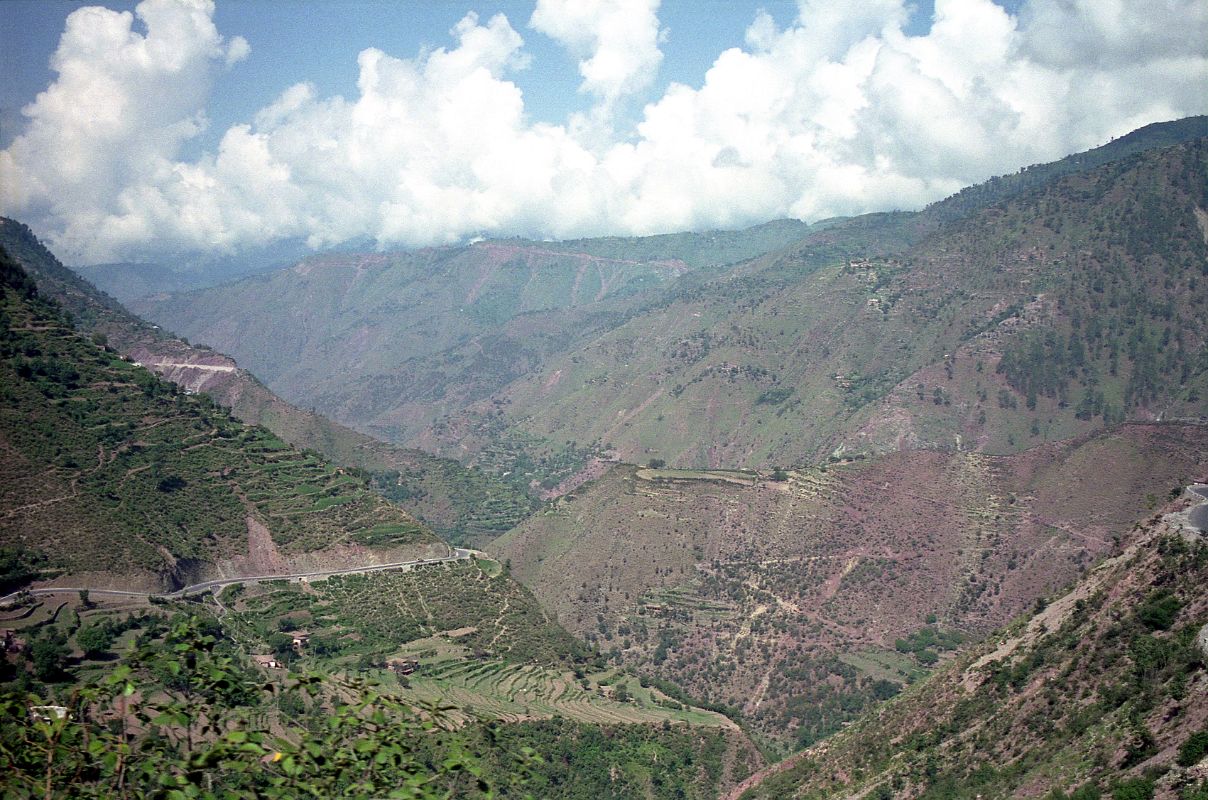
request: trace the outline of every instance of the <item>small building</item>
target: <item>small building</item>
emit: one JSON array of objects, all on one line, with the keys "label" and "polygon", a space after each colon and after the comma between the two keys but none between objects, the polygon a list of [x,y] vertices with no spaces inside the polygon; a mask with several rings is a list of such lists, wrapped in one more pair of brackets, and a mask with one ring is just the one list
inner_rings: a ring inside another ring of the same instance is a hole
[{"label": "small building", "polygon": [[292,645],[295,649],[299,649],[306,645],[309,641],[310,636],[309,632],[300,630],[292,632]]},{"label": "small building", "polygon": [[398,675],[404,676],[413,674],[418,669],[419,663],[415,659],[400,658],[388,660],[387,665],[388,669]]},{"label": "small building", "polygon": [[251,657],[254,663],[258,666],[265,669],[285,669],[284,664],[277,660],[275,656],[271,655],[252,655]]},{"label": "small building", "polygon": [[53,720],[63,719],[68,716],[67,708],[63,706],[53,705],[42,705],[38,706],[30,706],[30,712],[31,716],[35,721],[50,722]]}]

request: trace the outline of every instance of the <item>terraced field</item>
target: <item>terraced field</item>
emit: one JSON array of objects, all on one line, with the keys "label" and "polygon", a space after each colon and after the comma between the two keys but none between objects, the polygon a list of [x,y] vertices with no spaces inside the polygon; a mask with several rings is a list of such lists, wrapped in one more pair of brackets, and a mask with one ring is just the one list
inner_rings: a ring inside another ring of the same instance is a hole
[{"label": "terraced field", "polygon": [[[263,428],[244,426],[204,396],[186,392],[119,356],[102,342],[78,333],[57,306],[40,300],[30,283],[21,292],[4,291],[0,304],[0,546],[25,548],[46,561],[47,572],[90,577],[82,586],[160,590],[212,577],[287,572],[375,561],[367,546],[393,548],[394,560],[406,560],[400,548],[419,557],[438,540],[412,518],[371,491],[363,475],[333,466],[313,453],[297,450]],[[6,274],[29,279],[4,255]]]},{"label": "terraced field", "polygon": [[[632,677],[619,677],[612,672],[588,673],[577,679],[573,673],[543,666],[510,664],[505,662],[452,659],[407,677],[401,695],[417,701],[455,705],[457,709],[450,716],[461,721],[473,717],[513,722],[560,717],[593,724],[671,723],[733,728],[734,724],[721,714],[683,706],[655,689],[643,687]],[[613,699],[617,686],[625,685],[625,702]]]},{"label": "terraced field", "polygon": [[1020,456],[924,451],[873,458],[844,458],[838,454],[826,464],[784,471],[785,480],[761,478],[752,485],[716,479],[714,471],[656,470],[623,465],[546,508],[489,546],[561,621],[620,664],[678,685],[701,701],[741,709],[750,728],[782,741],[791,735],[803,744],[838,728],[861,707],[906,685],[943,657],[944,636],[957,631],[971,637],[1003,623],[1073,578],[1130,528],[1145,505],[1199,472],[1208,455],[1208,438],[1199,426],[1130,425],[1112,435],[1041,447]]},{"label": "terraced field", "polygon": [[[491,560],[423,565],[410,571],[333,577],[306,583],[275,582],[248,586],[220,597],[228,612],[221,618],[228,634],[250,653],[272,651],[289,667],[356,672],[373,677],[411,701],[452,707],[448,718],[459,725],[475,719],[515,722],[563,717],[585,723],[697,725],[733,729],[737,726],[721,714],[686,706],[629,674],[602,665],[540,609],[530,594]],[[305,628],[307,644],[294,648],[292,639],[297,629]]]}]

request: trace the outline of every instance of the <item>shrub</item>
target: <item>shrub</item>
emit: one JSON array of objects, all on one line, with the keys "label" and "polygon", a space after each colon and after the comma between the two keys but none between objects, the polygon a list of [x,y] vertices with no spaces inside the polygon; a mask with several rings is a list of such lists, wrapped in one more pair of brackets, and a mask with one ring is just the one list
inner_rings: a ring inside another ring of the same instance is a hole
[{"label": "shrub", "polygon": [[1188,767],[1198,763],[1208,751],[1208,730],[1203,730],[1191,735],[1180,748],[1177,761],[1180,766]]},{"label": "shrub", "polygon": [[1179,600],[1167,591],[1158,591],[1151,594],[1138,609],[1137,615],[1139,620],[1146,626],[1152,630],[1167,630],[1171,627],[1178,612],[1182,606]]},{"label": "shrub", "polygon": [[1113,800],[1150,800],[1154,793],[1154,785],[1151,780],[1143,778],[1136,778],[1118,783],[1112,792]]}]

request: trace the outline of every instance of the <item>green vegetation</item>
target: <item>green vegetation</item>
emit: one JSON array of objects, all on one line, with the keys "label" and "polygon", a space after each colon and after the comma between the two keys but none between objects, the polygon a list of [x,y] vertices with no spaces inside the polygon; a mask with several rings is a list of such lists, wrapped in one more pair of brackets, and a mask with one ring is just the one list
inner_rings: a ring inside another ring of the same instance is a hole
[{"label": "green vegetation", "polygon": [[895,649],[902,653],[911,653],[922,665],[927,666],[935,664],[938,659],[936,651],[949,651],[954,650],[965,641],[965,637],[960,633],[955,631],[942,631],[931,624],[903,638],[895,640]]},{"label": "green vegetation", "polygon": [[1181,766],[1188,767],[1198,763],[1208,752],[1208,730],[1201,730],[1191,735],[1180,747],[1177,762]]},{"label": "green vegetation", "polygon": [[440,502],[440,496],[447,493],[449,500],[457,509],[455,514],[429,514],[425,519],[439,535],[455,545],[485,542],[515,526],[534,510],[535,503],[527,493],[513,482],[502,480],[479,469],[468,469],[450,460],[430,458],[417,468],[376,471],[370,473],[371,486],[389,500],[405,507],[413,507],[423,513],[426,501]]},{"label": "green vegetation", "polygon": [[[757,756],[699,712],[671,712],[635,697],[625,702],[603,698],[600,688],[571,697],[575,677],[566,673],[563,704],[554,706],[571,718],[535,719],[525,711],[501,725],[488,708],[461,706],[455,678],[412,675],[417,687],[384,671],[372,671],[381,681],[341,669],[331,654],[312,656],[320,637],[312,636],[295,659],[296,672],[257,668],[247,656],[247,628],[230,617],[213,618],[195,606],[173,615],[92,608],[45,610],[36,602],[22,632],[32,644],[24,654],[1,661],[0,754],[6,761],[5,789],[16,797],[258,797],[337,796],[586,798],[606,789],[655,798],[711,798],[718,786],[743,778]],[[563,678],[555,671],[515,663],[502,670],[511,693],[532,703],[552,699],[548,688],[529,683]],[[470,660],[444,662],[436,672],[492,670],[502,664]],[[266,594],[277,611],[299,604],[281,597],[280,586]],[[305,619],[309,610],[295,608],[292,617]],[[424,690],[432,682],[442,682],[436,693]],[[62,718],[46,706],[65,706]],[[85,654],[73,659],[72,642]]]},{"label": "green vegetation", "polygon": [[1017,645],[993,661],[994,641],[898,697],[870,717],[830,740],[823,771],[820,752],[807,753],[794,766],[747,794],[748,798],[823,797],[882,785],[901,795],[922,798],[993,798],[1048,791],[1047,798],[1151,798],[1162,783],[1171,796],[1197,797],[1197,777],[1185,769],[1201,760],[1208,747],[1198,703],[1188,695],[1190,685],[1202,685],[1203,656],[1194,640],[1208,611],[1203,587],[1208,576],[1208,545],[1155,531],[1142,531],[1140,548],[1089,575],[1071,597],[1059,601],[1064,612],[1044,625],[1037,618],[1006,636]]},{"label": "green vegetation", "polygon": [[456,640],[466,651],[512,663],[568,665],[585,662],[589,653],[543,612],[528,592],[504,573],[492,577],[471,561],[417,567],[412,570],[337,576],[305,584],[287,584],[269,589],[249,587],[235,603],[236,612],[228,624],[240,626],[241,636],[270,644],[280,620],[291,619],[296,627],[301,612],[311,637],[306,651],[327,661],[381,663],[409,642],[460,628],[468,631]]},{"label": "green vegetation", "polygon": [[297,451],[264,429],[244,426],[203,396],[190,396],[73,330],[56,306],[41,299],[6,253],[0,255],[7,281],[0,304],[0,432],[9,453],[0,469],[0,500],[9,511],[0,522],[0,545],[4,546],[5,581],[10,585],[47,569],[121,573],[140,570],[163,574],[202,567],[205,563],[246,552],[250,520],[267,527],[272,545],[287,553],[319,550],[343,538],[377,546],[420,545],[435,541],[419,524],[369,490],[365,479],[331,466],[313,453]]}]

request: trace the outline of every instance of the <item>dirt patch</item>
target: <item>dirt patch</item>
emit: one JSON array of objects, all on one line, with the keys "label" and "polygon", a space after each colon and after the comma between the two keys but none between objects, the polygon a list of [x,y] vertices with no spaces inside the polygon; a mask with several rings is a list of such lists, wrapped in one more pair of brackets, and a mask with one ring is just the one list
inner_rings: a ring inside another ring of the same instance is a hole
[{"label": "dirt patch", "polygon": [[593,458],[579,471],[565,479],[552,489],[540,491],[539,495],[542,500],[551,500],[568,494],[588,482],[597,479],[606,473],[616,462],[599,458]]}]

